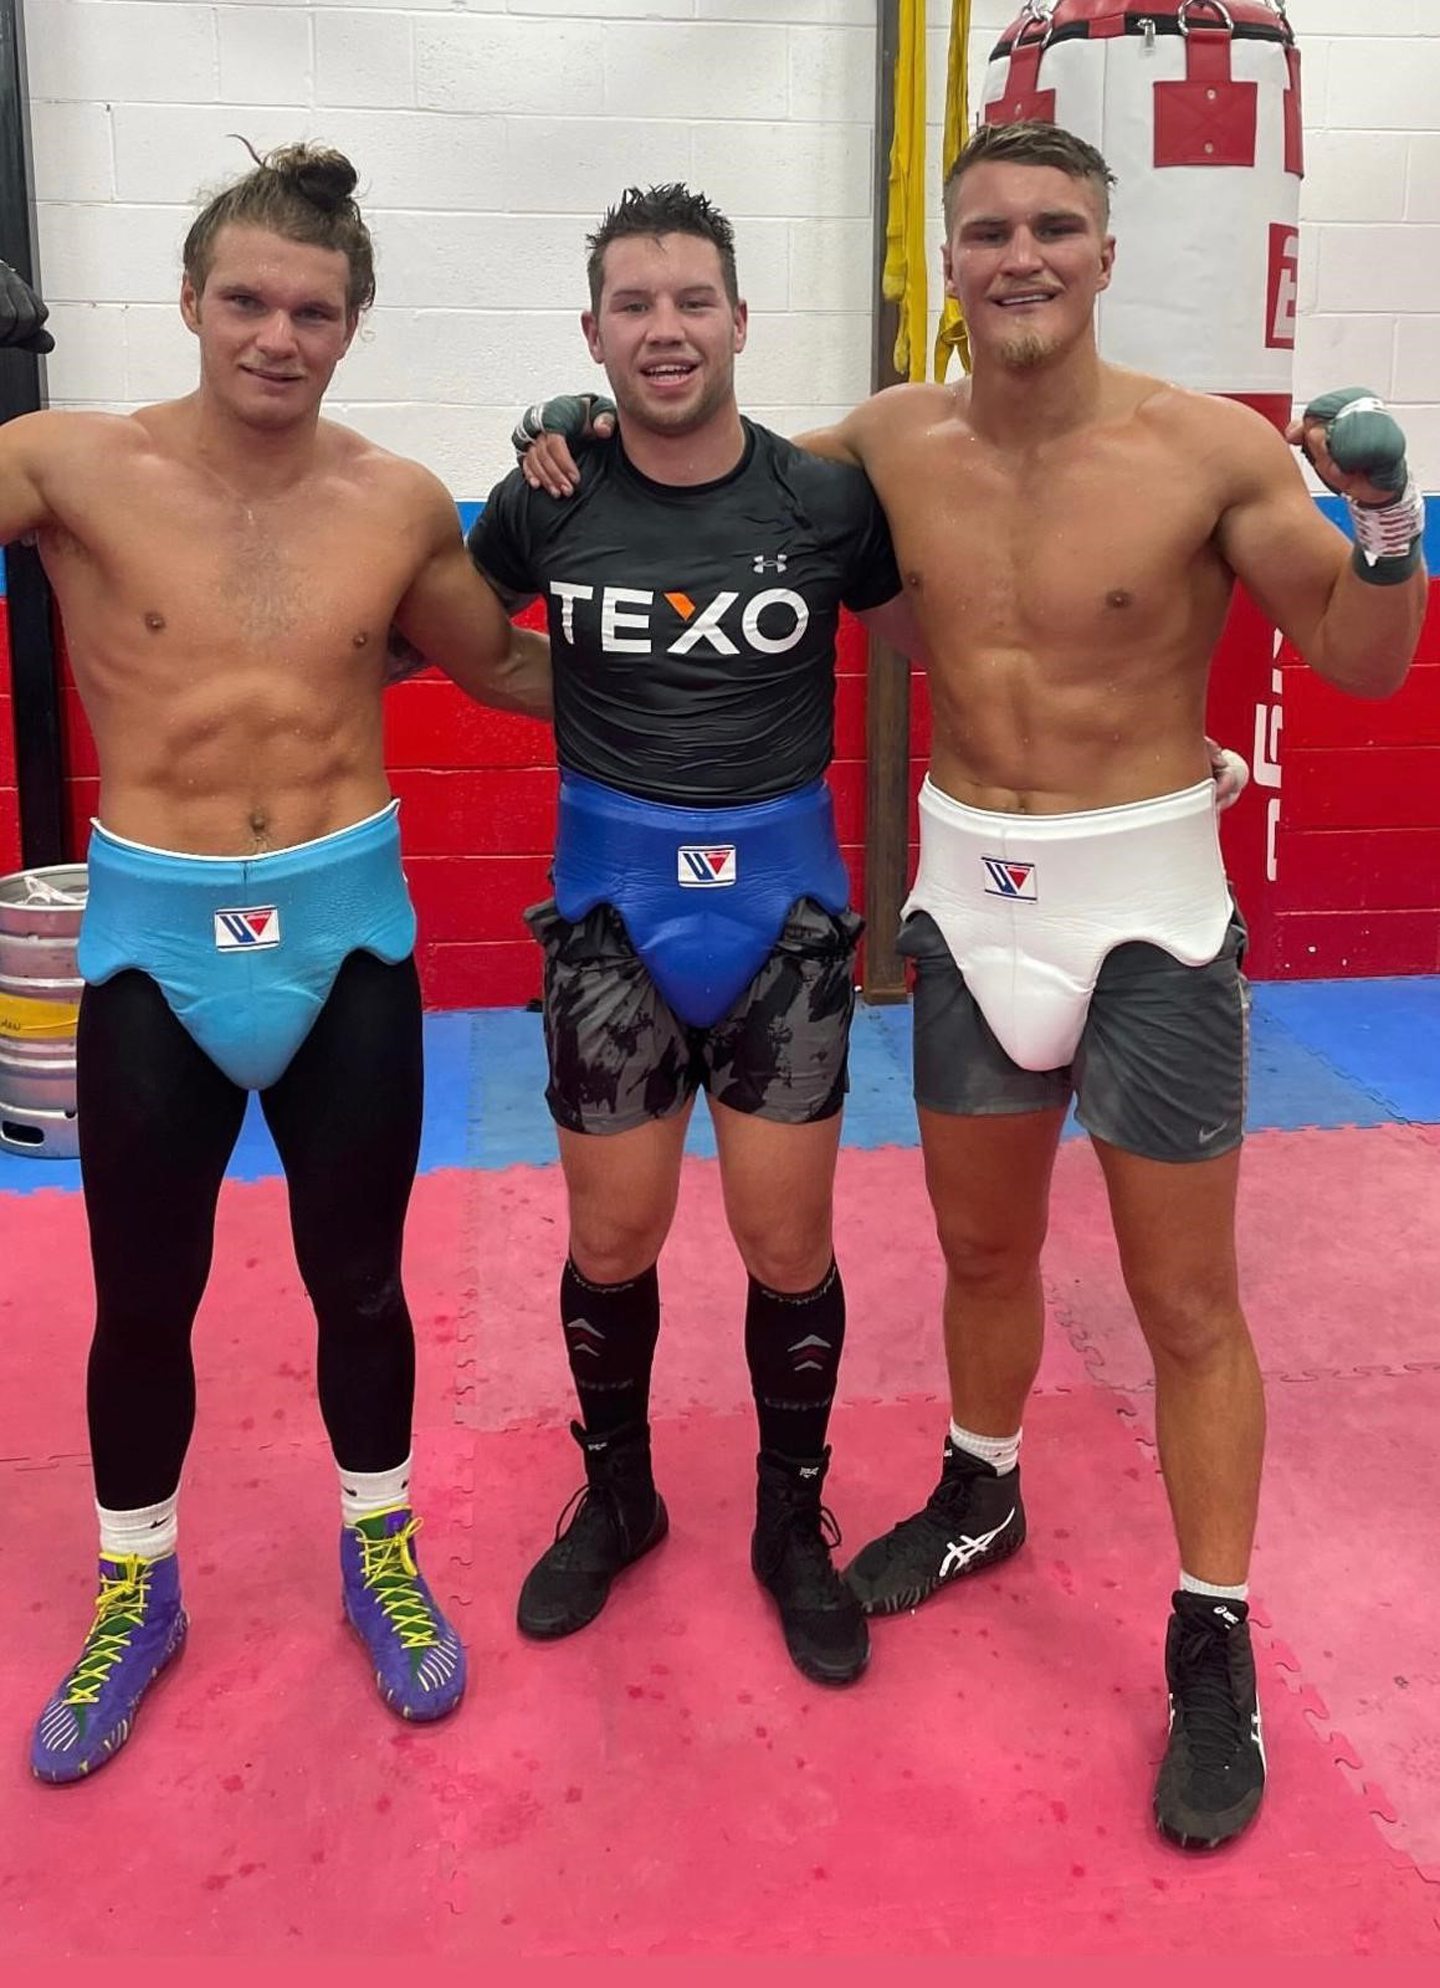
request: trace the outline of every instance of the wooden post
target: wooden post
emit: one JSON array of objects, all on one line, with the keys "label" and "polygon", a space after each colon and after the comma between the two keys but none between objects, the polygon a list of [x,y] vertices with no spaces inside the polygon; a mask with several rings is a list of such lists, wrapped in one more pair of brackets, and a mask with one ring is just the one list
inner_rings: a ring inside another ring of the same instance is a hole
[{"label": "wooden post", "polygon": [[[904,965],[895,949],[900,910],[908,883],[910,672],[905,659],[871,635],[867,670],[866,721],[865,941],[862,996],[868,1003],[899,1002],[907,995]],[[899,0],[878,0],[873,217],[872,391],[898,382],[893,356],[898,323],[898,308],[883,297],[883,282],[896,64],[899,51]]]},{"label": "wooden post", "polygon": [[[60,862],[65,858],[64,766],[52,596],[35,550],[12,543],[4,553],[9,620],[10,666],[23,862],[28,868]],[[36,233],[28,149],[28,98],[24,54],[23,0],[0,0],[0,256],[28,280],[34,279]],[[40,409],[45,404],[40,361],[34,354],[0,350],[0,421]]]}]

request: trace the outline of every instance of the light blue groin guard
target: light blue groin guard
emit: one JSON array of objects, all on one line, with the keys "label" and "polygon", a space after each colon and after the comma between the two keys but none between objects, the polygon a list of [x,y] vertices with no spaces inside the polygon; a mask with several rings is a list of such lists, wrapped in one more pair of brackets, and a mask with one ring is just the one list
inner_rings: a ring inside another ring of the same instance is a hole
[{"label": "light blue groin guard", "polygon": [[87,855],[89,892],[77,950],[78,971],[89,984],[98,985],[129,968],[152,977],[192,1039],[235,1084],[264,1090],[283,1073],[318,1017],[346,955],[361,949],[395,965],[415,949],[416,921],[401,867],[397,801],[379,813],[324,838],[251,858],[191,856],[119,839],[96,821]]}]

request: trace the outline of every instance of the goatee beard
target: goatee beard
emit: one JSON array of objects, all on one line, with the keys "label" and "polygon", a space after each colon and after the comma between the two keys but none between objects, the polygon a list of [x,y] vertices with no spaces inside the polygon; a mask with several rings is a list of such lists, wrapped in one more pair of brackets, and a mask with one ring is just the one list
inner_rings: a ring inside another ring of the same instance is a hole
[{"label": "goatee beard", "polygon": [[1051,344],[1033,332],[1025,332],[1005,344],[1001,353],[1002,362],[1009,369],[1017,371],[1033,370],[1047,359],[1052,349]]}]

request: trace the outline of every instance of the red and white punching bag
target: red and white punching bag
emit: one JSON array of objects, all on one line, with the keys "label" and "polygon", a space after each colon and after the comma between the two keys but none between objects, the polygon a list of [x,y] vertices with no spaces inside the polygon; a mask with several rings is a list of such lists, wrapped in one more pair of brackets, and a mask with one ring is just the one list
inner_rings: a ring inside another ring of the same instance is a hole
[{"label": "red and white punching bag", "polygon": [[[1303,143],[1299,52],[1281,0],[1029,0],[993,50],[984,82],[984,121],[1053,121],[1098,146],[1118,179],[1114,203],[1118,253],[1111,287],[1099,300],[1098,331],[1103,357],[1196,389],[1243,400],[1282,428],[1291,416]],[[1251,930],[1249,968],[1262,975],[1273,969],[1281,695],[1277,634],[1239,593],[1212,671],[1208,729],[1252,760],[1252,785],[1224,819],[1226,863]]]}]

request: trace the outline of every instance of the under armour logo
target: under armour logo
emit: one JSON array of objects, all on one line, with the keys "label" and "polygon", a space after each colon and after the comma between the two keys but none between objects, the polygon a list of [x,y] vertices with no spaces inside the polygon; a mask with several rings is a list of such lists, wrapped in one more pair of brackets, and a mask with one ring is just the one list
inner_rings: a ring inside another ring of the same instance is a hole
[{"label": "under armour logo", "polygon": [[752,563],[752,570],[757,575],[762,575],[769,570],[783,575],[787,570],[787,556],[781,553],[771,560],[761,555],[754,555]]}]

